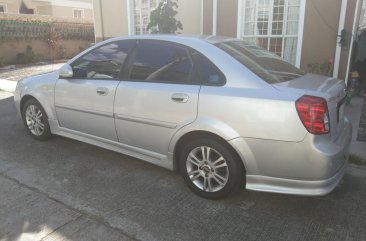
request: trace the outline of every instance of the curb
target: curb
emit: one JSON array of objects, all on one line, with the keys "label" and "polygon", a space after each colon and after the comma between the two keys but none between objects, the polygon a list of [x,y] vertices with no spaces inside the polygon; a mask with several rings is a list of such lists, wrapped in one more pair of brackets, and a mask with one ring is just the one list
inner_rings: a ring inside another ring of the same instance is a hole
[{"label": "curb", "polygon": [[9,92],[14,92],[16,88],[17,82],[18,81],[11,81],[3,79],[0,79],[0,90],[3,90]]}]

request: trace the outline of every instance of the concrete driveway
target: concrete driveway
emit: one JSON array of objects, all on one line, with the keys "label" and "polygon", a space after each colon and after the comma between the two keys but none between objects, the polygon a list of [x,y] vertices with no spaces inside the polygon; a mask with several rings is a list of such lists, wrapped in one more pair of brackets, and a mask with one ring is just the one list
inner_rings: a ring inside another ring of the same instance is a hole
[{"label": "concrete driveway", "polygon": [[190,192],[178,174],[149,164],[139,160],[83,143],[60,137],[56,137],[46,142],[35,141],[28,136],[16,112],[11,95],[3,92],[0,97],[0,240],[343,240],[366,240],[366,169],[354,166],[350,166],[341,184],[329,195],[322,197],[304,197],[253,192],[243,190],[238,194],[224,200],[211,201],[200,198]]}]

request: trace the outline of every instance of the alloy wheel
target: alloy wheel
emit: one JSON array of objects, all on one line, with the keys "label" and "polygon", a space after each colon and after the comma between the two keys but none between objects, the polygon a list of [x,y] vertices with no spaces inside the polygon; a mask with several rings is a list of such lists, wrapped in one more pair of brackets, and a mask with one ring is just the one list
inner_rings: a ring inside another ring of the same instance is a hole
[{"label": "alloy wheel", "polygon": [[197,147],[190,152],[187,158],[186,165],[188,175],[193,184],[201,190],[208,192],[215,192],[219,191],[224,188],[229,178],[229,172],[228,165],[223,155],[213,148],[206,146]]},{"label": "alloy wheel", "polygon": [[25,117],[26,123],[28,128],[32,134],[36,136],[40,136],[44,133],[45,129],[45,124],[42,112],[40,108],[38,106],[34,105],[29,105],[26,110]]}]

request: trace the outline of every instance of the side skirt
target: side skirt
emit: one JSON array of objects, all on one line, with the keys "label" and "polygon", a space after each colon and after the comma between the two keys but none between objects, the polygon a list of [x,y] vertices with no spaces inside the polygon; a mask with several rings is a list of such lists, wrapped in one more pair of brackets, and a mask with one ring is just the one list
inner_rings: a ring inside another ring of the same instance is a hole
[{"label": "side skirt", "polygon": [[124,154],[162,167],[173,171],[173,160],[171,154],[165,155],[145,150],[140,148],[134,147],[117,142],[94,136],[76,131],[62,127],[60,127],[58,121],[49,119],[49,123],[52,134],[63,136],[72,139],[87,143],[93,145]]}]

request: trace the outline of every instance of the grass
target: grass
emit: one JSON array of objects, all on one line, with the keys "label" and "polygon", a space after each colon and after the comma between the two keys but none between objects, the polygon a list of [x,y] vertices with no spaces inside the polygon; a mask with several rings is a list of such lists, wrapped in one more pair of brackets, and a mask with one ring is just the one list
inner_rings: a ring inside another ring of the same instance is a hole
[{"label": "grass", "polygon": [[356,155],[352,154],[349,157],[349,162],[353,164],[360,165],[366,165],[366,160],[365,160],[362,158]]}]

